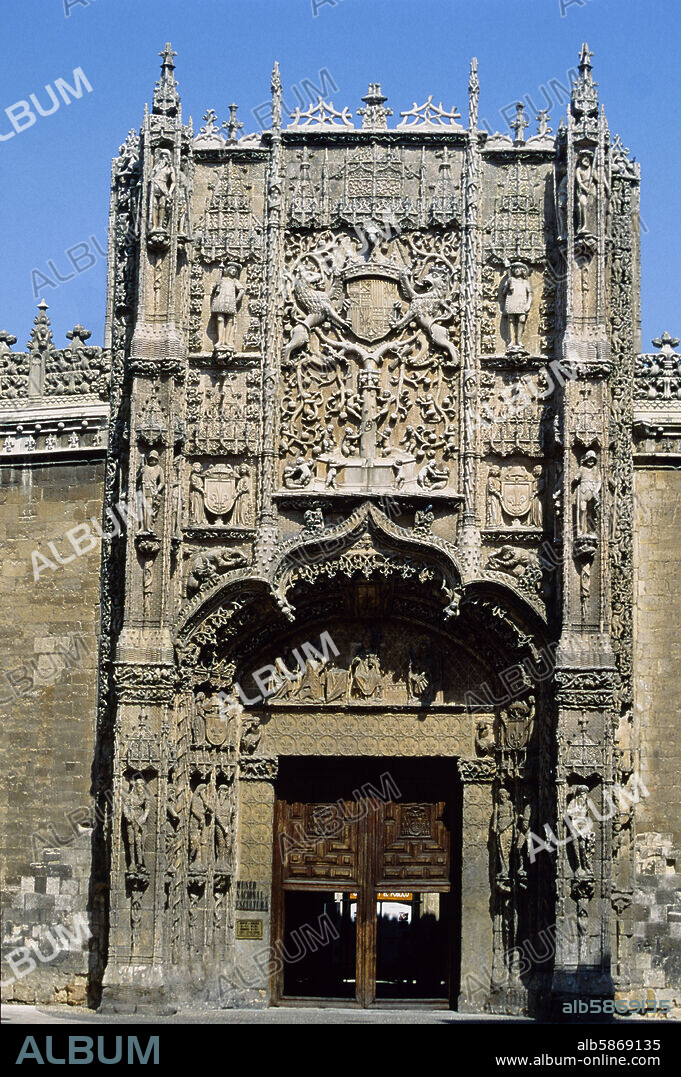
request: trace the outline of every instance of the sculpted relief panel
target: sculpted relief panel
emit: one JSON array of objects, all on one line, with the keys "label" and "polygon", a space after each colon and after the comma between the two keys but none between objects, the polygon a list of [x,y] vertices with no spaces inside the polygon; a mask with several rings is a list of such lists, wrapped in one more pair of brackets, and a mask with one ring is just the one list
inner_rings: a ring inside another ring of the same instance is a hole
[{"label": "sculpted relief panel", "polygon": [[279,453],[282,458],[281,483],[284,488],[337,493],[393,488],[402,492],[456,491],[458,443],[457,413],[459,353],[458,250],[455,232],[432,236],[417,234],[383,243],[364,258],[357,242],[346,235],[291,236],[289,243],[289,293],[287,342],[284,348]]}]

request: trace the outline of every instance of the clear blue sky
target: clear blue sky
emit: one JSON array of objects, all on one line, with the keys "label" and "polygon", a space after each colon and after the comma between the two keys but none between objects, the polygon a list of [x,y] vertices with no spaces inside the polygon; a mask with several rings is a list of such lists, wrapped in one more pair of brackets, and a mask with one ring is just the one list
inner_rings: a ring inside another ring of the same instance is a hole
[{"label": "clear blue sky", "polygon": [[[193,116],[196,130],[208,106],[227,119],[229,102],[236,100],[246,131],[258,129],[252,111],[268,99],[272,60],[280,60],[285,102],[297,104],[295,89],[306,79],[319,87],[321,72],[339,88],[326,96],[355,110],[370,81],[380,81],[396,113],[432,97],[465,113],[469,58],[479,57],[482,117],[494,129],[507,130],[498,110],[527,94],[539,108],[546,103],[541,88],[566,84],[566,72],[576,65],[580,44],[586,39],[594,51],[594,71],[612,131],[618,132],[642,165],[643,273],[643,344],[665,328],[681,336],[681,312],[678,308],[681,261],[681,148],[677,59],[681,50],[680,0],[334,0],[108,0],[24,0],[3,6],[3,63],[0,72],[0,136],[14,130],[4,111],[33,92],[46,110],[50,102],[44,86],[62,78],[73,85],[73,69],[81,67],[93,90],[45,117],[0,144],[2,241],[0,303],[0,326],[18,336],[17,347],[25,347],[36,310],[31,270],[64,277],[74,272],[65,252],[70,248],[82,271],[56,288],[42,287],[59,346],[76,321],[93,331],[92,343],[101,343],[105,308],[105,264],[95,247],[106,247],[110,162],[130,127],[139,127],[145,101],[150,101],[160,62],[157,54],[167,39],[174,44],[184,119]],[[551,108],[554,131],[565,108],[564,102]]]}]

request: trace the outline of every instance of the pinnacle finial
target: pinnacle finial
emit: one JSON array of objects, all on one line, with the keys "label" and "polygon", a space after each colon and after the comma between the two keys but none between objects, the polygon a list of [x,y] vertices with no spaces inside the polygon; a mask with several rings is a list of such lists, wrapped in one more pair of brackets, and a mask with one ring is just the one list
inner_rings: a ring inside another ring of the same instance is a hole
[{"label": "pinnacle finial", "polygon": [[470,70],[468,87],[469,101],[469,129],[473,130],[477,129],[478,123],[479,94],[480,90],[478,75],[478,61],[476,57],[472,57],[470,64]]},{"label": "pinnacle finial", "polygon": [[579,67],[580,71],[592,70],[592,65],[591,60],[594,54],[589,48],[588,43],[584,42],[582,45],[580,53]]},{"label": "pinnacle finial", "polygon": [[179,105],[179,96],[175,79],[173,73],[175,69],[174,58],[177,54],[172,48],[171,42],[167,42],[163,51],[158,54],[162,59],[160,78],[156,84],[154,92],[153,109],[153,114],[176,115]]},{"label": "pinnacle finial", "polygon": [[282,85],[278,61],[275,61],[273,68],[271,79],[272,109],[272,123],[273,131],[281,132],[282,120]]}]

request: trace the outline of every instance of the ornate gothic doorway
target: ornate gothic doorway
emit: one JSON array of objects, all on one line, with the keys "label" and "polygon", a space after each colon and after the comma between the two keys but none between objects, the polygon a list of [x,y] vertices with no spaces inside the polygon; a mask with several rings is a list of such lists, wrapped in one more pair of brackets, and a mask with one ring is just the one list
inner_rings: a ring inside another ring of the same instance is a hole
[{"label": "ornate gothic doorway", "polygon": [[458,995],[458,940],[460,936],[460,788],[454,762],[428,759],[332,760],[290,758],[281,760],[275,800],[272,941],[278,959],[272,979],[272,1001],[276,1004],[390,1005],[404,1003],[447,1007]]}]

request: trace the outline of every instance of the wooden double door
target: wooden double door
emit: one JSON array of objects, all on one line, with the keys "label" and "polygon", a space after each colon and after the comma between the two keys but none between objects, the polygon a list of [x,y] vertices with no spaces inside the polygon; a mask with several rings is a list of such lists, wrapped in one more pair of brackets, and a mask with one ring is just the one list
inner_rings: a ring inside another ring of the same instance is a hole
[{"label": "wooden double door", "polygon": [[457,993],[456,973],[460,922],[457,850],[459,807],[458,780],[453,767],[434,760],[380,760],[369,766],[365,760],[334,761],[281,759],[275,811],[272,994],[274,1003],[357,1005],[421,1004],[447,1006]]}]

